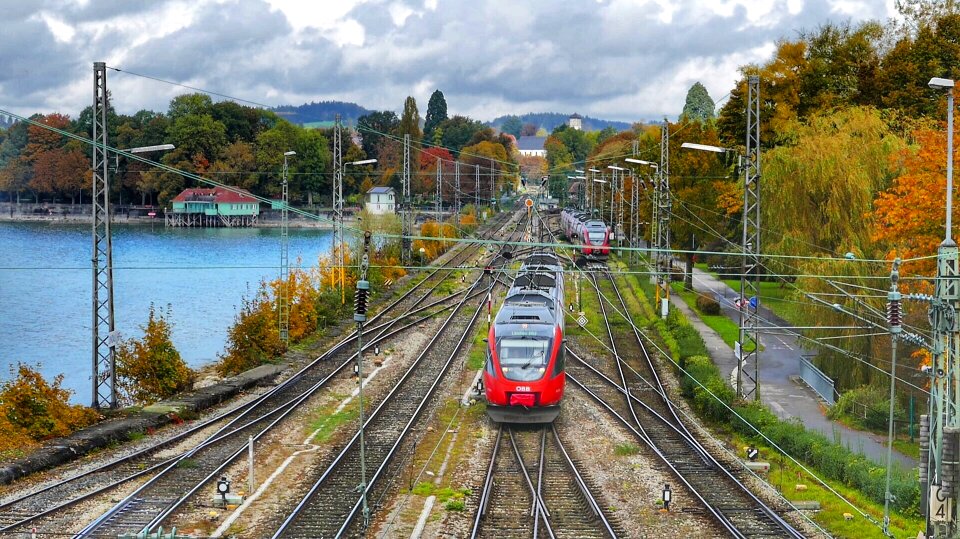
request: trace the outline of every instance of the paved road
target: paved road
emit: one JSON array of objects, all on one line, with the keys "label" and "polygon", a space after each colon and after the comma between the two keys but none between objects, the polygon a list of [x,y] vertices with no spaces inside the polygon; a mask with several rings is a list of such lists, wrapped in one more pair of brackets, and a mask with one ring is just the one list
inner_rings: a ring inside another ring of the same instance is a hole
[{"label": "paved road", "polygon": [[[761,335],[764,348],[761,354],[760,369],[760,399],[779,417],[784,419],[797,418],[809,429],[819,431],[831,439],[836,439],[855,452],[863,453],[870,459],[882,464],[886,462],[885,436],[851,429],[840,423],[828,419],[825,415],[825,406],[815,392],[800,380],[800,346],[796,337],[785,335]],[[671,305],[680,309],[701,333],[714,361],[723,373],[730,373],[731,386],[735,385],[736,359],[732,350],[717,333],[703,323],[696,314],[676,295],[671,295]],[[698,293],[707,294],[720,300],[724,314],[737,322],[739,316],[734,304],[738,294],[712,274],[694,268],[694,288]],[[915,467],[918,463],[911,457],[894,450],[894,458],[906,467]],[[781,326],[789,326],[786,322],[776,317],[761,305],[761,317]],[[745,378],[745,390],[750,388]]]}]

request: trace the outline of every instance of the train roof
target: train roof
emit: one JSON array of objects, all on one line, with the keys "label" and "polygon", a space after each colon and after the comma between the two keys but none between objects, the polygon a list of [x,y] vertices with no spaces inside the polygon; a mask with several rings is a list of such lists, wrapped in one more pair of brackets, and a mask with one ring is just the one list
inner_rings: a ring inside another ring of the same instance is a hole
[{"label": "train roof", "polygon": [[524,261],[524,265],[560,265],[559,259],[555,254],[543,252],[538,253],[534,253],[528,256]]},{"label": "train roof", "polygon": [[600,220],[589,220],[584,223],[584,225],[588,228],[597,228],[599,227],[606,228],[606,225],[604,221]]},{"label": "train roof", "polygon": [[506,324],[554,324],[556,319],[553,311],[545,306],[526,303],[518,304],[513,304],[505,302],[498,313],[495,322],[497,325]]},{"label": "train roof", "polygon": [[517,275],[513,283],[512,288],[539,289],[556,288],[557,284],[557,276],[547,272],[531,271],[527,271]]}]

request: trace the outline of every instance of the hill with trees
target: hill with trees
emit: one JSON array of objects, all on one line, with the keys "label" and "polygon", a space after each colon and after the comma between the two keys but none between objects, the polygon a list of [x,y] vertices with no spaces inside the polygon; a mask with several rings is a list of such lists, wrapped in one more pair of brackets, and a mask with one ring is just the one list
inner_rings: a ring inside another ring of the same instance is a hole
[{"label": "hill with trees", "polygon": [[[517,136],[525,133],[520,132],[522,127],[527,125],[535,127],[531,135],[541,128],[549,132],[566,123],[572,114],[557,113],[553,112],[539,113],[530,112],[522,115],[506,115],[498,117],[485,124]],[[598,131],[610,127],[620,131],[631,130],[631,124],[627,122],[600,119],[583,116],[583,130],[588,131]],[[516,129],[509,128],[512,124]],[[503,128],[507,123],[507,129]]]},{"label": "hill with trees", "polygon": [[358,118],[371,112],[371,111],[355,103],[338,101],[322,101],[302,104],[298,106],[284,105],[272,109],[278,116],[287,120],[292,123],[303,125],[324,122],[334,122],[336,114],[340,114],[345,125],[355,125]]}]

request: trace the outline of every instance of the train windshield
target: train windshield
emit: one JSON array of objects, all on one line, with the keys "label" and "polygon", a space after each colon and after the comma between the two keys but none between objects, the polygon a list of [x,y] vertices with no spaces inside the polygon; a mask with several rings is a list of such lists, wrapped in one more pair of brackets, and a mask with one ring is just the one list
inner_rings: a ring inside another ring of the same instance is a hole
[{"label": "train windshield", "polygon": [[589,234],[589,238],[592,244],[597,245],[602,245],[605,240],[606,236],[606,231],[590,231]]},{"label": "train windshield", "polygon": [[552,339],[544,338],[502,338],[497,345],[497,354],[503,374],[508,380],[517,381],[533,381],[542,378],[548,365]]}]

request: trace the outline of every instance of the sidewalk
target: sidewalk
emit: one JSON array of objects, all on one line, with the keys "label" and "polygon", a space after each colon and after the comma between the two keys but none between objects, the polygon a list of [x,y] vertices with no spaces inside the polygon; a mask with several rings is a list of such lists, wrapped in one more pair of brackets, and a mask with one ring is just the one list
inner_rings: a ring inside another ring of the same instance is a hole
[{"label": "sidewalk", "polygon": [[[766,336],[760,364],[760,400],[782,419],[797,419],[810,430],[819,431],[831,440],[839,439],[840,443],[882,465],[886,462],[886,436],[855,430],[825,417],[825,407],[817,394],[800,379],[800,348],[796,338],[779,335]],[[700,333],[714,362],[723,373],[729,373],[728,381],[735,386],[737,360],[733,351],[714,330],[708,327],[690,307],[675,293],[670,298],[672,305],[681,311]],[[726,300],[721,302],[724,314],[734,320],[738,320],[738,314],[732,304],[738,294],[713,275],[695,268],[693,279],[694,288],[697,292]],[[907,468],[917,467],[917,460],[894,450],[893,457]],[[773,315],[761,307],[764,317]],[[786,322],[776,319],[778,324],[787,326]],[[750,383],[745,376],[744,383]]]}]

